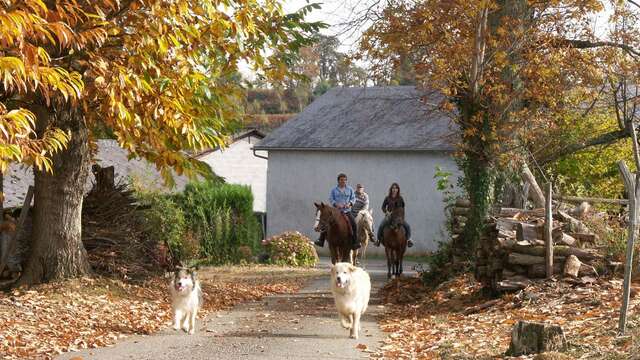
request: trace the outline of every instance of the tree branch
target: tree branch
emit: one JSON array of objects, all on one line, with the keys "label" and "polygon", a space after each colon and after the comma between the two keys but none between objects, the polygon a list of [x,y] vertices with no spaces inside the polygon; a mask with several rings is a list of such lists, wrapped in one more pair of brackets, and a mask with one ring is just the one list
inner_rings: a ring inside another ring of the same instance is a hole
[{"label": "tree branch", "polygon": [[629,133],[625,130],[619,130],[606,133],[601,135],[587,141],[570,144],[558,151],[554,152],[551,156],[544,158],[540,161],[541,166],[557,160],[563,157],[588,148],[590,147],[609,144],[621,139],[628,137]]},{"label": "tree branch", "polygon": [[605,47],[614,47],[619,48],[623,50],[629,54],[640,58],[640,51],[639,51],[628,45],[614,42],[610,41],[596,41],[580,40],[560,39],[558,43],[562,45],[568,46],[574,48],[583,49]]}]

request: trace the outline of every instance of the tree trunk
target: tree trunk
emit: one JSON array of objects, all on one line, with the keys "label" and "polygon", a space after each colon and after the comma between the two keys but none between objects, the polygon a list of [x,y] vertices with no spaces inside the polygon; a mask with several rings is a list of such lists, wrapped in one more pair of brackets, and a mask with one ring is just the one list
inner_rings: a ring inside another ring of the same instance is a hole
[{"label": "tree trunk", "polygon": [[85,249],[81,240],[81,216],[84,188],[88,172],[89,151],[88,146],[88,130],[84,121],[82,110],[69,105],[64,105],[53,114],[42,110],[38,111],[38,131],[40,135],[47,126],[56,126],[71,133],[71,138],[66,149],[52,156],[53,166],[53,174],[35,170],[35,185],[33,231],[31,249],[23,274],[17,284],[35,284],[52,280],[83,276],[90,270]]},{"label": "tree trunk", "polygon": [[484,229],[485,220],[488,214],[491,204],[493,184],[493,177],[494,168],[489,162],[476,158],[471,157],[465,160],[466,164],[463,166],[467,193],[468,193],[471,205],[463,231],[463,237],[465,245],[470,254],[474,254]]}]

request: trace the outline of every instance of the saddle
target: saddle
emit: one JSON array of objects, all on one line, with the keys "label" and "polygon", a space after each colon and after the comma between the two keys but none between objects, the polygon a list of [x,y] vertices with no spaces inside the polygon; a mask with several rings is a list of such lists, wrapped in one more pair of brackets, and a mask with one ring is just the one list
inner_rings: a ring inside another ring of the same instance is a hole
[{"label": "saddle", "polygon": [[341,211],[341,216],[345,222],[348,228],[349,232],[349,236],[353,237],[354,236],[353,231],[351,224],[351,222],[349,217],[346,213],[342,213]]}]

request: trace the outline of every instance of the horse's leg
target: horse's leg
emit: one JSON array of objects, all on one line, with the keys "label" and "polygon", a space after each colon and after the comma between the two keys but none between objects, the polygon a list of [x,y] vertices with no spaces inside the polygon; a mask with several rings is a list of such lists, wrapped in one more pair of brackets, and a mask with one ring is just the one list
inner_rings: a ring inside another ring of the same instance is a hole
[{"label": "horse's leg", "polygon": [[392,262],[390,250],[386,247],[385,248],[385,255],[386,255],[388,271],[387,276],[389,278],[391,278],[391,274],[392,268],[391,270],[392,265],[391,260]]},{"label": "horse's leg", "polygon": [[366,268],[366,256],[365,256],[368,243],[365,243],[365,244],[362,249],[362,253],[361,257],[362,267],[365,268]]},{"label": "horse's leg", "polygon": [[338,256],[336,248],[330,245],[331,261],[334,266],[337,262],[338,258]]},{"label": "horse's leg", "polygon": [[395,271],[396,278],[400,276],[399,266],[400,260],[400,255],[398,250],[395,250],[394,253]]}]

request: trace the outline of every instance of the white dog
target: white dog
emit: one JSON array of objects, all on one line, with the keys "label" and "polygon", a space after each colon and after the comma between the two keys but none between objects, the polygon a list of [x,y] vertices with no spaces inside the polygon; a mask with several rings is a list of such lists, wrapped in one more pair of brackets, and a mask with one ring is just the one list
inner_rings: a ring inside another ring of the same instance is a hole
[{"label": "white dog", "polygon": [[331,288],[342,326],[350,331],[350,338],[357,339],[360,328],[360,318],[365,312],[367,308],[370,296],[371,284],[370,277],[366,271],[349,263],[338,263],[331,267]]},{"label": "white dog", "polygon": [[194,334],[196,326],[195,323],[198,310],[202,304],[202,291],[195,271],[180,269],[175,271],[173,279],[171,282],[170,289],[174,319],[173,329],[178,330],[181,328],[190,334]]}]

